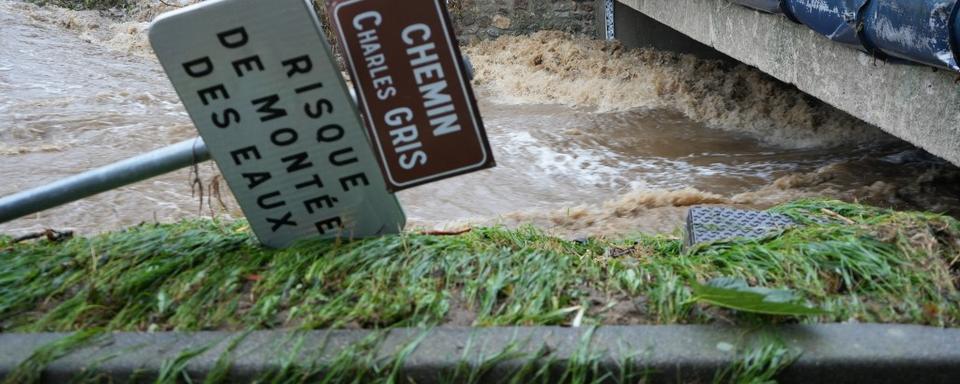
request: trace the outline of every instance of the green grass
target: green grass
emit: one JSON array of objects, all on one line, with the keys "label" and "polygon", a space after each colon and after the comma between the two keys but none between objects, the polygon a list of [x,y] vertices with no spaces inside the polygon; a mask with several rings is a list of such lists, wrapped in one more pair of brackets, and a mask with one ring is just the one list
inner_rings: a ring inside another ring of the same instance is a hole
[{"label": "green grass", "polygon": [[784,369],[788,367],[799,357],[799,352],[791,351],[781,340],[770,340],[765,344],[743,351],[735,362],[725,370],[718,373],[714,380],[715,384],[727,383],[748,384],[776,384],[775,376]]},{"label": "green grass", "polygon": [[[806,221],[810,217],[831,218],[821,210],[827,209],[857,222],[853,225],[834,223],[790,230],[770,240],[722,242],[683,253],[679,239],[648,237],[619,241],[593,240],[583,244],[550,237],[535,229],[478,228],[462,236],[433,236],[409,234],[353,242],[311,241],[286,250],[267,250],[258,245],[242,222],[230,224],[199,220],[167,225],[142,225],[128,230],[58,243],[43,241],[13,244],[9,237],[0,237],[0,327],[7,332],[73,331],[94,328],[131,331],[362,328],[441,325],[456,317],[476,326],[568,324],[582,308],[585,326],[628,321],[632,323],[709,323],[717,321],[756,321],[756,317],[739,315],[692,301],[691,284],[722,276],[743,279],[756,286],[793,289],[810,303],[831,312],[827,315],[802,318],[806,322],[838,322],[853,319],[864,322],[911,323],[956,327],[960,321],[960,296],[957,289],[960,266],[960,225],[955,219],[931,214],[895,212],[831,201],[802,201],[773,209]],[[614,313],[626,306],[630,313]]]},{"label": "green grass", "polygon": [[[284,251],[260,248],[243,222],[231,223],[196,220],[166,225],[143,225],[124,231],[54,243],[44,240],[17,243],[0,235],[0,327],[6,332],[77,331],[74,335],[41,348],[6,380],[10,382],[36,382],[48,363],[98,340],[105,331],[223,330],[349,328],[431,327],[466,318],[474,326],[568,324],[582,310],[587,327],[621,322],[658,324],[732,322],[738,323],[821,322],[849,321],[923,324],[946,327],[960,326],[960,221],[930,213],[898,212],[833,201],[804,200],[771,209],[809,224],[761,241],[732,241],[683,250],[679,239],[647,236],[615,241],[596,239],[583,243],[553,238],[535,229],[479,228],[460,236],[401,235],[358,241],[309,241]],[[386,358],[377,354],[385,332],[373,332],[368,339],[341,349],[334,356],[303,358],[296,333],[277,354],[276,369],[262,374],[258,383],[332,382],[403,383],[403,362],[417,348],[418,338]],[[445,383],[478,382],[506,362],[523,362],[501,382],[634,382],[654,372],[632,372],[641,353],[622,362],[621,372],[609,372],[600,366],[605,353],[589,349],[592,332],[585,332],[580,348],[568,360],[558,361],[549,350],[523,351],[519,344],[442,373]],[[790,290],[828,314],[795,318],[740,313],[697,302],[691,287],[717,277],[739,278],[755,286]],[[775,342],[741,351],[737,360],[714,378],[717,383],[770,383],[802,353]],[[185,350],[163,364],[157,382],[190,382],[185,367],[208,349]],[[245,333],[233,339],[203,383],[227,382],[235,348]],[[75,382],[103,382],[97,360]],[[463,353],[466,357],[478,341],[470,340]]]}]

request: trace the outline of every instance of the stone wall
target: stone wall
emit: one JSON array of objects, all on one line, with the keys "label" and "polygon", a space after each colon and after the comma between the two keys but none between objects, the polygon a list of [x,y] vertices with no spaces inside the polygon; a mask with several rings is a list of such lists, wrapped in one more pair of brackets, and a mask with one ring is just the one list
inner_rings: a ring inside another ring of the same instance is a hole
[{"label": "stone wall", "polygon": [[598,15],[603,9],[603,0],[450,0],[449,5],[456,22],[457,32],[463,42],[468,42],[477,39],[491,39],[503,35],[513,35],[526,34],[541,30],[556,30],[579,34],[598,36],[601,28]]}]

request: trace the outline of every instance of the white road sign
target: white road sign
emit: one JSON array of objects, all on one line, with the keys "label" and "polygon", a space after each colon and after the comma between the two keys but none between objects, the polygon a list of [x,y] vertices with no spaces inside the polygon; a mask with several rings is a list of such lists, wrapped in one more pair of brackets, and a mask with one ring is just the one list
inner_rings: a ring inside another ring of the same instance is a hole
[{"label": "white road sign", "polygon": [[311,4],[306,0],[210,0],[163,15],[153,22],[148,35],[154,50],[259,239],[267,246],[282,247],[305,237],[363,237],[399,232],[406,221],[396,197],[388,192],[357,111],[334,61]]}]

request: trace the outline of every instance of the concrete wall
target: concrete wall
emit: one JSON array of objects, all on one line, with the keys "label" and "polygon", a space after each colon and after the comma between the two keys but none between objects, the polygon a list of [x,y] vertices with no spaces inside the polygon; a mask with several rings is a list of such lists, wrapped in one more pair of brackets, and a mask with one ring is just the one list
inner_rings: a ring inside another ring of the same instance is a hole
[{"label": "concrete wall", "polygon": [[463,42],[468,42],[477,39],[495,38],[501,35],[513,35],[526,34],[541,30],[558,30],[578,34],[598,35],[602,17],[598,17],[598,13],[603,9],[603,0],[454,0],[449,2],[450,10],[457,22],[458,34]]},{"label": "concrete wall", "polygon": [[669,27],[646,15],[635,10],[627,5],[617,2],[614,11],[615,38],[628,48],[652,48],[667,51],[690,54],[706,59],[733,60],[716,50]]},{"label": "concrete wall", "polygon": [[751,65],[853,115],[960,166],[960,87],[958,74],[926,67],[884,63],[868,55],[832,42],[808,29],[779,16],[764,14],[734,5],[725,0],[616,0],[659,22],[746,64]]}]

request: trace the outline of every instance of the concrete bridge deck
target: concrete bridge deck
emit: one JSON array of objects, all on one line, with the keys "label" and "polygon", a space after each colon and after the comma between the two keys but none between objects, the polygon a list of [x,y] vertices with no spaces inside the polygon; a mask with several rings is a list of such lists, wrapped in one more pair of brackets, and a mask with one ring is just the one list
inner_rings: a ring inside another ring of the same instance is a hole
[{"label": "concrete bridge deck", "polygon": [[[640,39],[647,42],[658,40],[664,25],[737,60],[757,68],[785,82],[793,84],[803,91],[955,164],[960,164],[960,74],[928,67],[887,63],[875,59],[871,56],[831,41],[779,15],[770,15],[747,9],[723,0],[617,0],[621,5],[617,11],[640,12],[640,17],[617,17],[617,39]],[[690,43],[677,42],[682,50],[691,50]],[[659,39],[669,42],[679,40],[670,36]],[[651,19],[663,24],[658,26],[644,21]],[[657,47],[664,48],[662,41]]]}]

